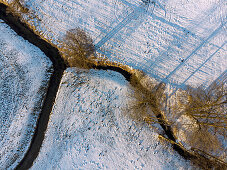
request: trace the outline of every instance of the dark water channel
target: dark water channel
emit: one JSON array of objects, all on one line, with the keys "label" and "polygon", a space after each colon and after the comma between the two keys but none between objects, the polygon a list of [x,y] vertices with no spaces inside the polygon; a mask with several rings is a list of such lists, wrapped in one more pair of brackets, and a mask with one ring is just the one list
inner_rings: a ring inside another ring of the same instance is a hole
[{"label": "dark water channel", "polygon": [[[31,142],[30,146],[21,162],[19,164],[16,169],[29,169],[38,155],[44,138],[48,123],[50,114],[51,112],[60,83],[64,71],[67,67],[62,58],[57,48],[54,47],[34,33],[28,26],[20,21],[18,17],[14,16],[11,14],[6,12],[6,6],[0,3],[0,18],[7,24],[20,36],[27,40],[32,44],[36,46],[42,51],[43,51],[48,58],[52,61],[54,70],[49,82],[49,84],[38,121],[37,122],[35,132]],[[96,66],[93,68],[97,69],[108,70],[112,70],[121,73],[129,82],[132,74],[118,67],[110,66]],[[177,151],[180,155],[187,159],[195,159],[195,157],[177,145],[173,143],[173,149]],[[165,132],[166,136],[173,141],[176,141],[170,127],[163,124],[163,122],[159,122]]]}]

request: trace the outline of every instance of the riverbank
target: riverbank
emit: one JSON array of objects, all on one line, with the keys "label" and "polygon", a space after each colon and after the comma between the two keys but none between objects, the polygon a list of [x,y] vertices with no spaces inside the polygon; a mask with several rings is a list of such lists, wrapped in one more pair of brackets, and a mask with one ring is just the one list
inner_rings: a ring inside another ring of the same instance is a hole
[{"label": "riverbank", "polygon": [[[63,72],[66,67],[57,49],[49,44],[43,40],[41,40],[39,36],[35,35],[24,23],[20,23],[19,19],[9,14],[0,14],[5,18],[5,22],[9,24],[11,28],[18,32],[18,34],[36,45],[50,58],[53,63],[54,67],[54,72],[50,82],[46,97],[45,99],[42,113],[41,113],[39,121],[37,125],[37,130],[34,136],[32,144],[28,153],[24,159],[18,167],[18,169],[22,169],[31,166],[33,161],[37,156],[43,140],[45,134],[45,130],[47,126],[50,112],[51,112],[56,95]],[[131,76],[130,72],[126,70],[116,66],[112,66],[111,65],[94,66],[94,68],[108,70],[113,70],[118,72],[122,74],[129,81]],[[178,146],[173,144],[175,148],[180,154],[186,158],[190,157],[190,155]],[[163,128],[167,134],[167,135],[171,140],[176,141],[171,131],[167,126],[163,125]],[[24,25],[25,27],[27,29],[24,29]]]}]

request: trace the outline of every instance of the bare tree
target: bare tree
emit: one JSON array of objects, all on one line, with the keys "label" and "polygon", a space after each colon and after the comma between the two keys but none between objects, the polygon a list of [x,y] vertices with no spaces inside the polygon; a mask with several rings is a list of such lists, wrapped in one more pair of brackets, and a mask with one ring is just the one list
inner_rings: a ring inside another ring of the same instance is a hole
[{"label": "bare tree", "polygon": [[66,32],[66,34],[63,38],[61,45],[60,50],[63,55],[64,59],[67,63],[69,66],[74,67],[87,68],[91,68],[93,63],[91,59],[92,56],[94,56],[95,48],[93,44],[92,38],[83,30],[79,28],[75,28],[77,29],[72,29]]},{"label": "bare tree", "polygon": [[144,84],[141,84],[141,80],[144,78],[144,74],[141,74],[137,75],[133,74],[131,77],[131,81],[130,82],[132,86],[132,90],[130,96],[130,97],[134,99],[129,105],[129,110],[133,119],[139,121],[144,121],[150,124],[155,123],[160,123],[164,124],[166,123],[160,116],[160,112],[162,105],[165,100],[165,93],[164,95],[165,84],[159,84],[153,83],[150,81]]},{"label": "bare tree", "polygon": [[214,83],[210,89],[206,90],[200,87],[195,89],[189,88],[187,89],[188,101],[187,105],[185,107],[185,111],[187,115],[189,115],[195,119],[199,125],[212,127],[216,129],[218,128],[221,129],[226,129],[227,127],[227,117],[226,112],[227,100],[226,96],[227,92],[225,88],[224,83]]},{"label": "bare tree", "polygon": [[[174,99],[175,101],[173,105],[170,105],[171,109],[170,113],[166,114],[165,112],[166,98],[164,91],[165,91],[165,83],[154,83],[146,84],[142,83],[144,76],[143,74],[137,75],[133,74],[130,82],[133,89],[130,96],[134,99],[129,104],[129,110],[132,118],[137,121],[142,122],[144,121],[150,124],[158,123],[168,132],[174,135],[175,140],[168,137],[166,140],[175,145],[179,146],[185,152],[190,154],[193,158],[193,162],[203,167],[207,168],[208,166],[215,167],[225,167],[226,165],[222,156],[224,150],[222,144],[217,136],[217,134],[226,138],[226,125],[227,121],[226,114],[226,90],[223,83],[215,84],[210,88],[206,90],[201,87],[195,89],[190,87],[186,90],[181,90],[181,94],[179,98]],[[174,129],[178,129],[179,135],[174,132]],[[188,150],[188,145],[192,149]],[[181,142],[187,142],[187,144],[183,143],[183,145]],[[180,134],[181,138],[178,138]],[[203,160],[203,163],[199,162]]]},{"label": "bare tree", "polygon": [[[195,88],[188,87],[184,93],[186,101],[179,99],[177,100],[175,108],[182,109],[181,113],[191,119],[193,123],[193,129],[191,128],[185,131],[185,135],[187,143],[189,144],[191,148],[201,149],[203,152],[212,154],[212,152],[219,151],[223,150],[221,143],[217,138],[221,136],[226,140],[227,119],[226,110],[226,103],[227,105],[226,96],[226,89],[224,83],[220,82],[220,84],[214,83],[211,88],[207,89],[201,87]],[[184,126],[182,123],[181,127],[177,127],[179,131]]]},{"label": "bare tree", "polygon": [[8,12],[12,12],[12,14],[16,15],[20,15],[22,13],[28,13],[29,11],[30,10],[23,5],[24,4],[24,0],[13,0],[13,1],[9,3],[9,5],[7,9]]}]

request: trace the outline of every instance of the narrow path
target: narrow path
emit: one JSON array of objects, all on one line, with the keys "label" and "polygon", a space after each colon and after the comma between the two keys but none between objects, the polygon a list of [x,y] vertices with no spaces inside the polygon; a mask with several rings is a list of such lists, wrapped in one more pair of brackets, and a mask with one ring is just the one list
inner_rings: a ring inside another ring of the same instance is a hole
[{"label": "narrow path", "polygon": [[29,169],[38,155],[43,141],[44,139],[46,129],[48,124],[49,118],[55,99],[61,79],[64,71],[66,67],[58,51],[55,47],[53,47],[45,41],[43,40],[26,26],[25,24],[21,23],[19,19],[11,14],[7,14],[6,11],[6,6],[2,4],[0,4],[0,19],[4,20],[4,22],[10,26],[17,34],[27,40],[31,43],[39,48],[45,53],[47,57],[49,57],[53,64],[54,70],[49,82],[49,86],[47,90],[47,93],[45,97],[40,115],[36,125],[36,129],[29,148],[27,152],[22,160],[19,164],[16,169]]}]

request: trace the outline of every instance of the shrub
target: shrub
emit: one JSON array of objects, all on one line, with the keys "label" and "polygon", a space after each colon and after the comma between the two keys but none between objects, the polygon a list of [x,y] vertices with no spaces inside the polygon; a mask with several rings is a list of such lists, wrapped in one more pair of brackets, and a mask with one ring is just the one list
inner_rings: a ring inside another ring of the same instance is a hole
[{"label": "shrub", "polygon": [[130,96],[133,100],[130,102],[129,107],[130,116],[135,120],[140,122],[144,121],[150,124],[155,123],[161,123],[165,124],[166,122],[163,121],[161,116],[160,115],[162,105],[165,99],[164,88],[165,90],[165,84],[157,84],[156,82],[152,82],[152,79],[149,79],[145,77],[143,73],[139,73],[141,74],[133,74],[131,77],[130,83],[132,87],[131,91]]},{"label": "shrub", "polygon": [[94,57],[95,49],[92,39],[85,31],[79,28],[75,28],[77,29],[72,29],[66,32],[66,33],[61,42],[60,49],[61,52],[66,63],[71,67],[88,68],[92,68],[94,62],[92,61],[92,57]]},{"label": "shrub", "polygon": [[9,3],[9,5],[7,9],[8,12],[12,12],[13,15],[20,16],[21,13],[28,13],[29,11],[29,9],[25,7],[24,7],[23,3],[24,5],[24,1],[22,0],[13,0],[13,1]]},{"label": "shrub", "polygon": [[187,89],[188,101],[186,105],[184,106],[185,108],[185,113],[190,116],[194,118],[200,126],[206,126],[212,128],[217,132],[221,132],[217,130],[220,129],[226,129],[227,127],[226,107],[227,101],[226,89],[225,88],[224,83],[214,83],[211,88],[210,88],[206,90],[200,87],[195,89],[189,88]]},{"label": "shrub", "polygon": [[[217,84],[213,84],[212,87],[206,90],[200,87],[196,89],[189,87],[185,90],[180,90],[179,96],[175,98],[173,102],[173,98],[169,99],[175,104],[169,105],[170,113],[166,114],[165,106],[167,106],[165,93],[164,93],[166,85],[163,83],[158,84],[156,81],[144,81],[146,78],[142,72],[141,74],[133,74],[131,78],[132,91],[129,96],[133,98],[129,104],[129,111],[127,110],[130,115],[135,121],[144,122],[144,121],[150,124],[159,123],[163,128],[168,137],[167,141],[169,141],[173,144],[179,146],[186,155],[188,154],[193,163],[195,163],[201,167],[205,168],[210,167],[225,167],[226,163],[222,160],[221,155],[223,151],[222,145],[219,140],[216,134],[222,135],[225,139],[226,133],[226,125],[227,121],[225,109],[226,107],[226,90],[223,83]],[[181,139],[185,139],[181,142],[187,142],[187,145],[180,143]],[[177,129],[178,134],[174,133],[175,129]],[[191,148],[191,150],[187,149]]]},{"label": "shrub", "polygon": [[[226,89],[224,83],[218,83],[220,84],[214,83],[210,88],[206,89],[201,87],[195,88],[188,87],[186,91],[183,94],[185,95],[184,100],[178,98],[176,102],[176,108],[182,110],[181,113],[192,120],[194,129],[189,128],[184,131],[184,135],[186,139],[187,144],[192,148],[198,149],[208,154],[219,156],[221,156],[223,150],[222,145],[219,139],[221,138],[224,139],[226,138],[227,119],[226,114],[226,103],[227,105],[226,96]],[[184,125],[182,122],[180,126],[177,127],[180,132]]]}]

